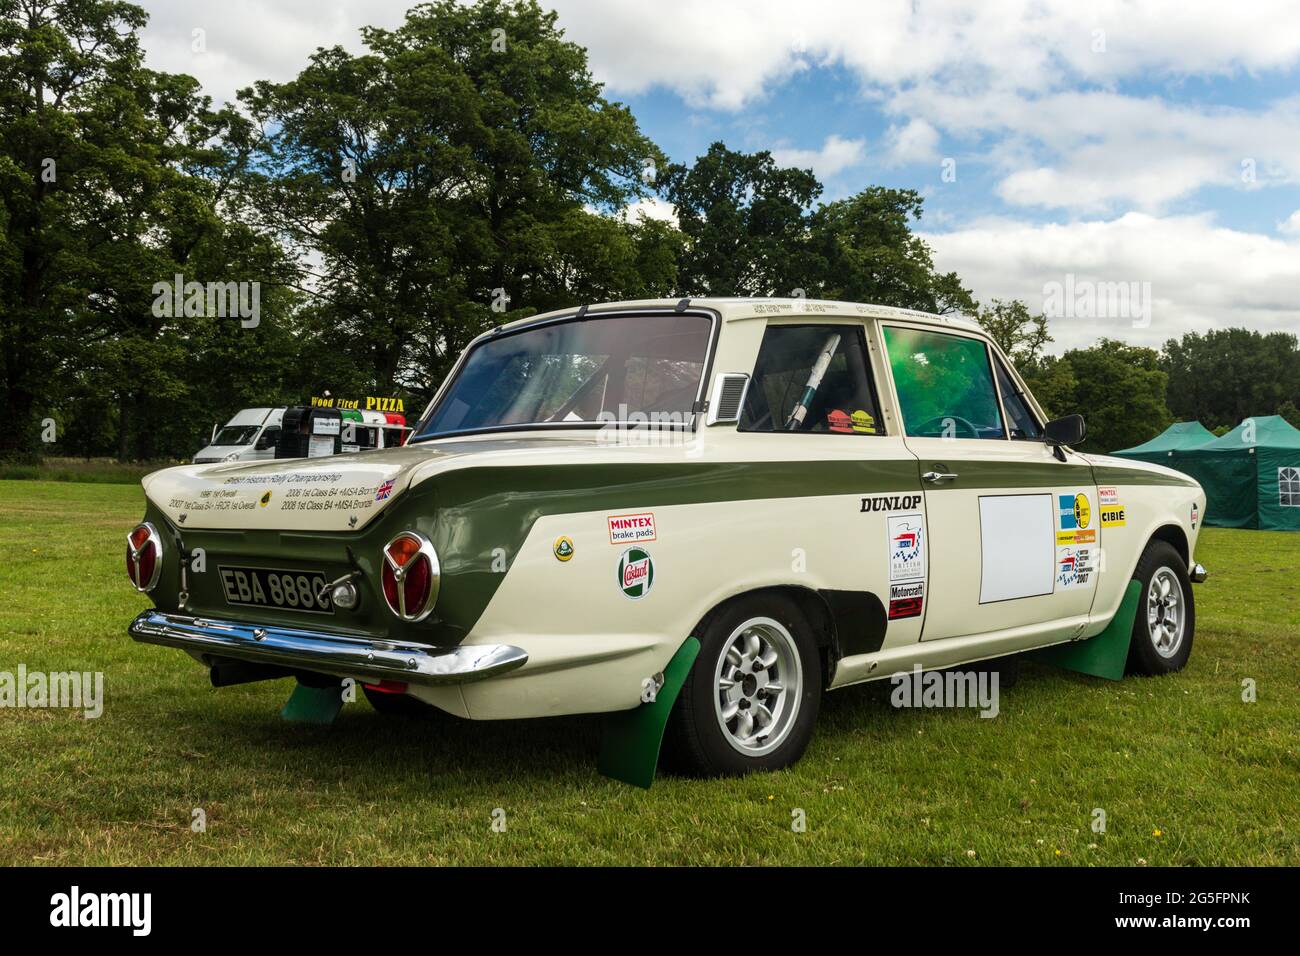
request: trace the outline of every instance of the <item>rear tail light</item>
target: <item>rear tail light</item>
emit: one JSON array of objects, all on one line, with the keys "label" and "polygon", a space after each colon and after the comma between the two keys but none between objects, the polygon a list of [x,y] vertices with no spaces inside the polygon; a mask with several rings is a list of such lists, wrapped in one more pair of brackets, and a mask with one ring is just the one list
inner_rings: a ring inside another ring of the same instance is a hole
[{"label": "rear tail light", "polygon": [[385,600],[392,612],[404,621],[418,622],[429,615],[436,601],[440,580],[440,567],[430,540],[415,532],[404,532],[390,541],[384,548],[381,572],[381,584]]},{"label": "rear tail light", "polygon": [[128,576],[136,590],[143,592],[150,591],[156,586],[161,570],[162,549],[160,537],[152,524],[146,522],[139,525],[128,534],[127,539],[126,563]]}]

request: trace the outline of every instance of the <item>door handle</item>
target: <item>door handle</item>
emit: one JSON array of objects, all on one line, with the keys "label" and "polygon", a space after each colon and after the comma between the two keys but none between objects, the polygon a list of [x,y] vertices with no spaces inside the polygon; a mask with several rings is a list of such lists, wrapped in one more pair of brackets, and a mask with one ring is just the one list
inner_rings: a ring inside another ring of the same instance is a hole
[{"label": "door handle", "polygon": [[932,483],[939,483],[960,477],[954,473],[950,473],[934,471],[927,471],[921,477],[926,481]]}]

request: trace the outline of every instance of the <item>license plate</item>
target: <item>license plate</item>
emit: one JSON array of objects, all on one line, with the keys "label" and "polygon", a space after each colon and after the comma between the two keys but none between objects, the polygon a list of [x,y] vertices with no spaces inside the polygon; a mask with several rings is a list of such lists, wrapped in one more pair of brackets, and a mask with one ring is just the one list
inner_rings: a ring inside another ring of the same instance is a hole
[{"label": "license plate", "polygon": [[328,593],[322,593],[328,580],[322,572],[223,566],[218,569],[227,604],[266,607],[317,614],[333,614],[333,609]]}]

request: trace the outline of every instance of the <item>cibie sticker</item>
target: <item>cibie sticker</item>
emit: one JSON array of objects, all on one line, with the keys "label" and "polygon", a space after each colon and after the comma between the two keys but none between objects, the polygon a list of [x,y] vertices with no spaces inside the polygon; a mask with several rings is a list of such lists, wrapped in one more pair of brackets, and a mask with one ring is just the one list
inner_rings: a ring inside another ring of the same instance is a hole
[{"label": "cibie sticker", "polygon": [[925,578],[925,536],[922,513],[912,513],[887,517],[890,582]]},{"label": "cibie sticker", "polygon": [[647,595],[653,585],[654,575],[654,566],[650,554],[641,548],[633,547],[623,551],[618,564],[618,582],[625,596],[631,599],[639,599]]},{"label": "cibie sticker", "polygon": [[925,584],[921,581],[890,585],[890,599],[888,613],[888,618],[892,620],[918,617],[922,614]]},{"label": "cibie sticker", "polygon": [[608,516],[609,539],[611,544],[629,544],[657,540],[654,513],[639,513]]},{"label": "cibie sticker", "polygon": [[1057,573],[1056,582],[1060,591],[1073,588],[1087,586],[1091,578],[1093,570],[1093,552],[1091,548],[1075,547],[1057,548]]},{"label": "cibie sticker", "polygon": [[1119,503],[1119,497],[1117,488],[1113,486],[1100,486],[1098,489],[1098,500],[1100,505],[1115,505]]},{"label": "cibie sticker", "polygon": [[1126,509],[1117,503],[1110,505],[1102,505],[1099,509],[1099,520],[1102,527],[1121,527],[1126,525]]}]

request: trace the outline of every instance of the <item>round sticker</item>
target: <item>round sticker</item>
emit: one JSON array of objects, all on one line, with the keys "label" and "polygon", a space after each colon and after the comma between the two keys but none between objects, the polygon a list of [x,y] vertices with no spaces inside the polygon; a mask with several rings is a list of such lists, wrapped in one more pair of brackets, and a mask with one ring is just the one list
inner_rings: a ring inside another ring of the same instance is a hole
[{"label": "round sticker", "polygon": [[553,547],[553,551],[556,558],[562,562],[567,562],[574,556],[574,546],[571,538],[567,536],[560,536],[555,541]]},{"label": "round sticker", "polygon": [[1090,521],[1090,507],[1088,499],[1084,494],[1080,493],[1075,496],[1074,507],[1074,513],[1077,525],[1079,529],[1086,529]]},{"label": "round sticker", "polygon": [[643,549],[634,547],[623,552],[618,564],[618,583],[625,596],[631,599],[640,599],[648,593],[652,586],[654,578],[654,567],[650,554]]},{"label": "round sticker", "polygon": [[264,507],[268,505],[272,498],[272,492],[268,489],[260,499],[260,506]]}]

